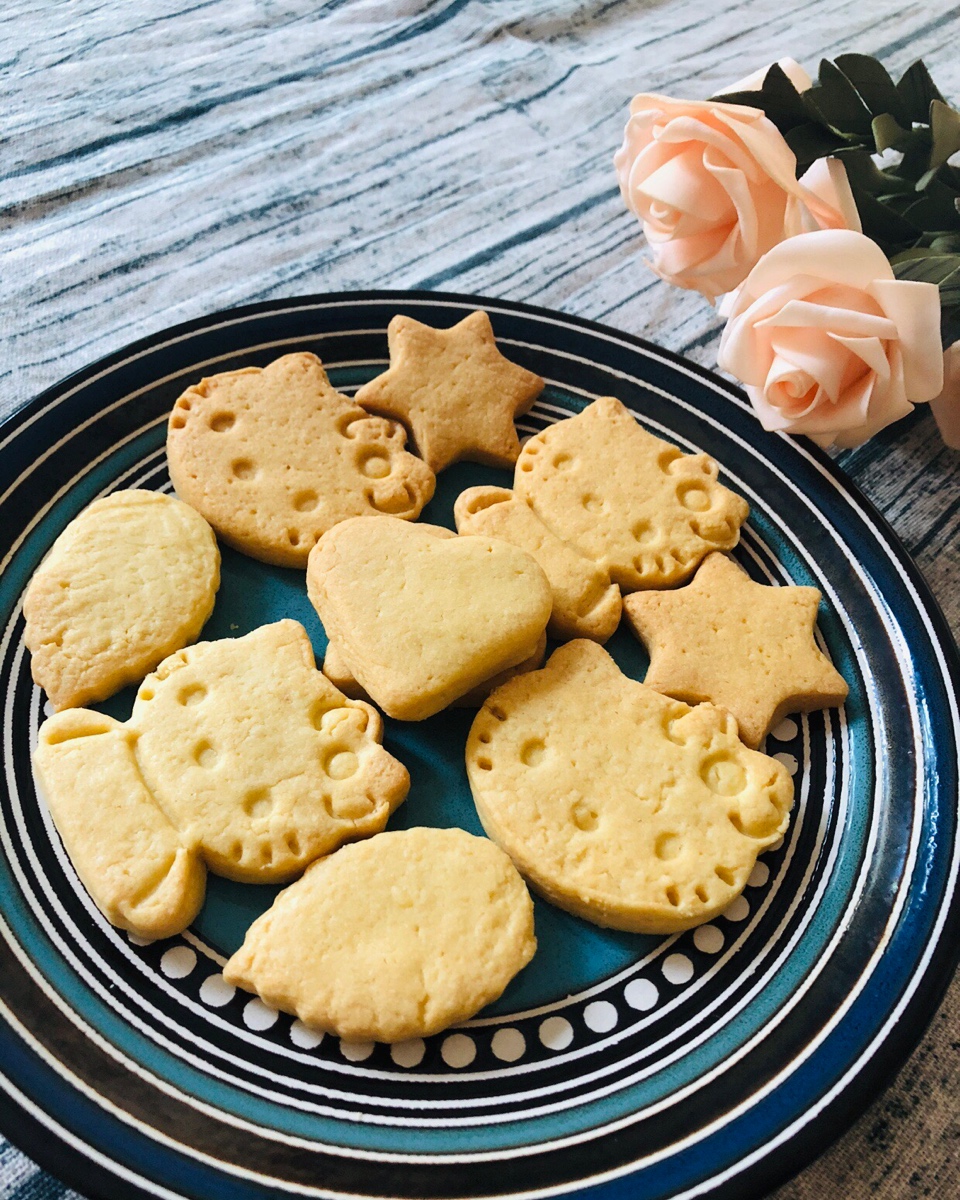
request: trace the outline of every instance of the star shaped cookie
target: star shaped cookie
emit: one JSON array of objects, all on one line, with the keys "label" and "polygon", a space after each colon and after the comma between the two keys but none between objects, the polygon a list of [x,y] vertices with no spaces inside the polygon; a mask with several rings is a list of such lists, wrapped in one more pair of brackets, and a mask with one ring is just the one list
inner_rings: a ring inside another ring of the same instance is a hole
[{"label": "star shaped cookie", "polygon": [[817,646],[813,634],[821,594],[813,587],[760,585],[751,580],[733,560],[718,552],[706,558],[690,584],[671,591],[640,591],[623,598],[624,611],[633,630],[648,649],[651,661],[644,683],[662,693],[693,704],[708,700],[728,710],[737,721],[741,738],[749,746],[756,749],[769,731],[788,713],[839,705],[847,698],[848,685]]},{"label": "star shaped cookie", "polygon": [[357,403],[377,414],[390,416],[407,425],[418,453],[435,473],[461,459],[508,468],[516,462],[520,448],[513,419],[529,410],[545,384],[539,376],[507,360],[497,348],[490,320],[486,312],[476,311],[449,329],[436,329],[403,315],[394,316],[387,328],[390,369],[361,387],[355,396]]}]

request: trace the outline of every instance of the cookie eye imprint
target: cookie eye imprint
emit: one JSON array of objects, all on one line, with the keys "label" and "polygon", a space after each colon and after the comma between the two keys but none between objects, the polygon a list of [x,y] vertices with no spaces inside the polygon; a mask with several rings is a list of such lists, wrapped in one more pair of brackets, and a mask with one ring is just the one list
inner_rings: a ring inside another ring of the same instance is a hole
[{"label": "cookie eye imprint", "polygon": [[672,587],[689,577],[707,553],[733,547],[739,539],[739,528],[748,515],[747,502],[717,482],[718,467],[707,455],[689,455],[644,431],[626,407],[612,397],[601,397],[576,416],[556,423],[525,443],[517,465],[514,493],[555,536],[603,571],[625,592]]},{"label": "cookie eye imprint", "polygon": [[223,968],[226,981],[257,993],[267,1004],[295,1015],[307,1025],[351,1041],[401,1041],[428,1036],[470,1017],[496,998],[536,951],[532,903],[524,883],[506,855],[489,841],[457,829],[415,828],[386,833],[347,847],[311,866],[303,878],[280,894],[272,907],[249,928],[243,945]]},{"label": "cookie eye imprint", "polygon": [[[82,709],[46,721],[41,729],[36,761],[58,830],[81,877],[108,920],[137,932],[162,928],[166,937],[192,921],[203,895],[204,867],[240,882],[281,883],[297,877],[309,863],[347,841],[378,833],[409,791],[409,776],[404,766],[382,748],[382,720],[370,706],[348,700],[316,669],[311,646],[303,626],[287,619],[239,638],[199,644],[166,659],[139,689],[130,720],[125,725]],[[175,868],[181,874],[179,899],[172,883],[160,884],[161,867],[170,875]],[[94,805],[110,819],[91,823],[88,816]],[[152,892],[141,879],[144,872],[157,880]]]},{"label": "cookie eye imprint", "polygon": [[[25,644],[32,653],[33,680],[45,690],[57,711],[106,699],[126,685],[138,682],[166,656],[196,639],[212,611],[220,579],[220,557],[212,529],[190,506],[161,493],[136,489],[116,492],[91,504],[67,525],[34,575],[24,596]],[[104,636],[104,630],[123,631],[123,637]]]},{"label": "cookie eye imprint", "polygon": [[759,854],[785,833],[794,787],[784,765],[743,746],[731,716],[707,703],[690,708],[622,675],[610,656],[592,641],[577,639],[556,650],[543,670],[514,679],[497,690],[479,713],[469,734],[466,753],[467,771],[480,819],[487,834],[508,853],[522,875],[549,901],[598,925],[635,932],[669,934],[703,923],[724,910],[743,889]]},{"label": "cookie eye imprint", "polygon": [[321,534],[348,517],[384,513],[414,521],[434,492],[435,477],[427,465],[405,450],[406,435],[398,423],[372,416],[332,388],[318,358],[308,352],[285,355],[262,369],[254,367],[213,376],[188,389],[175,404],[168,425],[167,451],[171,477],[179,496],[206,517],[227,545],[274,565],[302,567]]}]

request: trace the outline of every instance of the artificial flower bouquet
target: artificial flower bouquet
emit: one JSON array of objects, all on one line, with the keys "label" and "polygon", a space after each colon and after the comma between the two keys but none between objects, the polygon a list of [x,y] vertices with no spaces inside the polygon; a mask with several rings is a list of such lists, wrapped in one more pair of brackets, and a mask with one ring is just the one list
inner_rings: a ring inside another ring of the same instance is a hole
[{"label": "artificial flower bouquet", "polygon": [[648,93],[634,97],[616,165],[623,199],[643,224],[654,271],[669,283],[702,292],[727,320],[718,352],[718,365],[742,381],[765,429],[806,434],[823,446],[854,447],[911,411],[916,403],[931,402],[947,443],[960,445],[960,358],[960,169],[948,161],[960,148],[960,114],[945,102],[922,62],[915,63],[896,84],[876,58],[850,54],[822,63],[815,83],[794,60],[784,59],[707,101],[682,101]]}]

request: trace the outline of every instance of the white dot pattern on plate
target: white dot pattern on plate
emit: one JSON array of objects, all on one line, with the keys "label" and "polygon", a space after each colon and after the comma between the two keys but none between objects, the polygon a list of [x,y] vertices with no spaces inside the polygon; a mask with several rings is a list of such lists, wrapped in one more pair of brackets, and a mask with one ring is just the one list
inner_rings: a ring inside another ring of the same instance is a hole
[{"label": "white dot pattern on plate", "polygon": [[344,1058],[351,1062],[358,1062],[366,1060],[373,1052],[375,1044],[371,1041],[360,1041],[352,1042],[341,1039],[339,1043],[340,1052]]},{"label": "white dot pattern on plate", "polygon": [[694,965],[689,957],[680,953],[674,953],[667,956],[662,966],[662,972],[666,980],[672,984],[679,985],[689,982],[694,973]]},{"label": "white dot pattern on plate", "polygon": [[164,975],[172,979],[178,979],[185,978],[196,968],[197,956],[194,950],[188,946],[180,945],[166,950],[161,958],[160,967]]},{"label": "white dot pattern on plate", "polygon": [[754,888],[762,887],[766,885],[769,880],[770,874],[769,865],[759,860],[755,865],[747,881],[747,886]]},{"label": "white dot pattern on plate", "polygon": [[723,933],[718,927],[709,924],[700,926],[695,930],[693,938],[696,948],[706,954],[716,954],[722,949],[725,941]]},{"label": "white dot pattern on plate", "polygon": [[256,997],[247,1002],[243,1010],[243,1021],[248,1028],[254,1031],[263,1031],[269,1029],[276,1023],[279,1014],[276,1009],[266,1005],[260,999]]},{"label": "white dot pattern on plate", "polygon": [[776,740],[782,742],[789,742],[794,740],[798,736],[799,730],[797,723],[791,718],[787,717],[780,721],[777,726],[773,729],[770,736]]},{"label": "white dot pattern on plate", "polygon": [[308,1050],[316,1048],[323,1040],[324,1034],[305,1025],[298,1019],[292,1023],[289,1034],[291,1043],[301,1049]]},{"label": "white dot pattern on plate", "polygon": [[748,902],[745,897],[739,896],[726,908],[723,915],[730,921],[741,922],[745,920],[750,914],[750,907]]},{"label": "white dot pattern on plate", "polygon": [[450,1035],[444,1039],[441,1049],[441,1055],[444,1061],[448,1066],[459,1069],[470,1065],[476,1056],[476,1044],[470,1036],[458,1033]]},{"label": "white dot pattern on plate", "polygon": [[598,1033],[605,1033],[614,1028],[617,1023],[618,1015],[616,1007],[608,1001],[599,1000],[588,1004],[584,1011],[584,1022],[591,1031]]},{"label": "white dot pattern on plate", "polygon": [[409,1069],[419,1065],[425,1054],[426,1049],[425,1042],[419,1038],[415,1038],[392,1044],[390,1050],[391,1057],[394,1063],[401,1067]]},{"label": "white dot pattern on plate", "polygon": [[799,766],[798,761],[795,756],[787,752],[778,752],[773,757],[784,765],[791,776],[796,775]]},{"label": "white dot pattern on plate", "polygon": [[143,948],[153,945],[154,939],[145,938],[131,932],[128,932],[127,936],[130,943],[135,946]]},{"label": "white dot pattern on plate", "polygon": [[236,990],[235,986],[226,982],[221,973],[216,973],[207,977],[201,985],[199,994],[202,1002],[210,1007],[217,1008],[222,1007],[230,1002],[234,997]]},{"label": "white dot pattern on plate", "polygon": [[555,1016],[542,1021],[538,1032],[541,1043],[550,1050],[562,1050],[568,1047],[573,1040],[574,1033],[572,1025],[566,1018]]},{"label": "white dot pattern on plate", "polygon": [[524,1055],[526,1048],[526,1040],[523,1034],[517,1029],[509,1027],[497,1030],[492,1039],[491,1048],[494,1055],[502,1061],[510,1063],[517,1061]]},{"label": "white dot pattern on plate", "polygon": [[656,986],[652,981],[645,979],[635,979],[628,983],[624,991],[624,998],[630,1007],[639,1011],[649,1011],[655,1007],[659,999],[659,992]]}]

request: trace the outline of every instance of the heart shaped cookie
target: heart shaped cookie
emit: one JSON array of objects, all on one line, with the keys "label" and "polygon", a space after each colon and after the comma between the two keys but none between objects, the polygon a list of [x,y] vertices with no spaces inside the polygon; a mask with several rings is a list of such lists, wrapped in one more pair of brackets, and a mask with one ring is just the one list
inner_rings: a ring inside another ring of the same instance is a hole
[{"label": "heart shaped cookie", "polygon": [[308,593],[341,660],[366,693],[389,715],[404,720],[421,720],[437,712],[496,673],[531,658],[552,611],[552,592],[543,571],[531,556],[510,544],[486,537],[458,537],[446,529],[384,517],[345,520],[323,536],[310,555],[307,573]]}]

